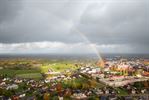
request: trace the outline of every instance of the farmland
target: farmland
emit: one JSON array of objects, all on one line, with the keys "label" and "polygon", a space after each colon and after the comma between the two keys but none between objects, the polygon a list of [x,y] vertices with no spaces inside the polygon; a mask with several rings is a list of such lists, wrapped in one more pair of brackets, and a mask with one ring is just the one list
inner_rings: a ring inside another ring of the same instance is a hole
[{"label": "farmland", "polygon": [[13,77],[30,78],[37,78],[41,79],[42,77],[42,75],[40,74],[48,72],[49,68],[50,69],[54,71],[64,72],[64,71],[69,69],[70,70],[74,70],[78,68],[78,67],[75,66],[72,62],[66,61],[65,62],[60,60],[58,61],[45,60],[44,58],[44,60],[26,59],[20,59],[22,60],[14,59],[9,59],[5,60],[1,60],[0,62],[0,66],[3,66],[0,69],[0,75],[4,75],[9,77]]}]

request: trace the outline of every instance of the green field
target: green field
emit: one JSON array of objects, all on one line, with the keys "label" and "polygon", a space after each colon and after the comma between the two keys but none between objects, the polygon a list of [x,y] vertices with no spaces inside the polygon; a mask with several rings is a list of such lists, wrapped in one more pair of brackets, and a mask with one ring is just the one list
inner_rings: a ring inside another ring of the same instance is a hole
[{"label": "green field", "polygon": [[15,76],[17,77],[24,78],[37,79],[41,79],[42,77],[43,76],[39,73],[30,73],[26,74],[19,74]]},{"label": "green field", "polygon": [[70,64],[60,63],[55,63],[53,64],[45,65],[40,67],[41,72],[48,72],[48,69],[51,69],[55,71],[59,71],[62,72],[68,69],[75,70],[73,69],[77,69],[75,66],[75,65],[68,63]]},{"label": "green field", "polygon": [[51,70],[56,71],[63,72],[68,69],[73,70],[77,69],[77,67],[72,63],[60,62],[56,62],[58,63],[46,63],[42,65],[44,66],[35,67],[37,68],[33,67],[31,68],[33,69],[26,69],[28,68],[24,69],[11,69],[13,68],[9,69],[8,68],[6,69],[0,69],[0,75],[5,75],[9,77],[14,77],[29,78],[40,78],[42,77],[41,73],[45,73],[48,72],[49,69],[53,69]]},{"label": "green field", "polygon": [[67,80],[62,82],[64,87],[68,88],[66,87],[77,88],[85,89],[92,88],[102,88],[106,86],[102,84],[97,82],[94,80],[93,80],[83,77],[79,78],[76,78],[71,80]]},{"label": "green field", "polygon": [[121,96],[126,95],[128,95],[128,92],[123,88],[115,88],[116,91],[120,91],[119,92],[118,94]]},{"label": "green field", "polygon": [[17,75],[22,74],[35,73],[40,73],[40,71],[38,70],[26,70],[22,69],[24,70],[20,70],[8,69],[1,69],[0,72],[0,74],[6,75],[10,77],[13,77]]}]

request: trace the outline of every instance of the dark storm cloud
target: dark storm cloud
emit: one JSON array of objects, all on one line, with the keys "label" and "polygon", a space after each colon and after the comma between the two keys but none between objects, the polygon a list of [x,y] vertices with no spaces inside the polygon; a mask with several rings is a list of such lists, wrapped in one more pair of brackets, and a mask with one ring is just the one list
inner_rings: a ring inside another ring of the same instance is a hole
[{"label": "dark storm cloud", "polygon": [[149,44],[149,40],[147,39],[149,36],[149,13],[148,8],[149,4],[147,1],[141,2],[136,2],[132,1],[134,2],[123,2],[114,3],[116,2],[107,3],[102,5],[98,4],[93,4],[88,7],[82,16],[80,22],[77,27],[85,33],[88,38],[92,41],[96,42],[100,44],[105,43],[110,44],[108,43],[121,44]]},{"label": "dark storm cloud", "polygon": [[0,0],[0,23],[5,22],[3,21],[8,21],[13,20],[14,16],[15,18],[21,6],[21,0]]},{"label": "dark storm cloud", "polygon": [[79,18],[80,13],[79,8],[83,8],[84,6],[77,3],[73,4],[70,2],[65,2],[66,0],[56,2],[50,1],[49,2],[46,0],[44,2],[40,0],[34,1],[36,0],[24,0],[23,2],[23,6],[18,16],[11,22],[4,23],[0,25],[0,42],[5,43],[27,42],[46,41],[54,41],[75,42],[82,41],[82,40],[78,35],[78,33],[74,34],[70,34],[70,32],[69,32],[73,26],[73,21],[77,19],[78,16]]},{"label": "dark storm cloud", "polygon": [[99,1],[95,0],[55,0],[20,0],[5,0],[1,0],[0,3],[0,43],[16,43],[33,42],[48,41],[52,42],[56,41],[66,43],[73,43],[84,42],[85,40],[81,37],[80,33],[87,37],[90,41],[99,45],[123,45],[122,51],[127,51],[123,48],[129,48],[129,50],[138,50],[138,52],[148,52],[145,50],[149,49],[149,38],[148,40],[149,34],[149,1],[147,0],[103,0]]}]

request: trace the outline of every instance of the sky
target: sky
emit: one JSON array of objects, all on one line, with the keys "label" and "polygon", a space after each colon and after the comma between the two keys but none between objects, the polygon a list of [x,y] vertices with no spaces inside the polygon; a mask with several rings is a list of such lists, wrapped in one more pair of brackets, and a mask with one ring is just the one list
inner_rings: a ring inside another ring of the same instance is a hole
[{"label": "sky", "polygon": [[11,53],[57,53],[64,54],[69,53],[73,54],[100,53],[149,53],[149,0],[0,0],[0,54]]}]

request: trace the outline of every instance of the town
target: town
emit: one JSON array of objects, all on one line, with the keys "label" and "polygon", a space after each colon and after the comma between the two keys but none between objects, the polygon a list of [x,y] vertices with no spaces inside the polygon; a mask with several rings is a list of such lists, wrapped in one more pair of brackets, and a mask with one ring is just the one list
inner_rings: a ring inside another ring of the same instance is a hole
[{"label": "town", "polygon": [[148,100],[149,98],[149,59],[141,58],[135,58],[133,57],[131,58],[115,57],[113,58],[106,58],[94,61],[94,60],[89,62],[83,61],[53,61],[37,59],[27,59],[29,58],[23,59],[1,59],[0,64],[0,99],[3,100],[108,100]]}]

